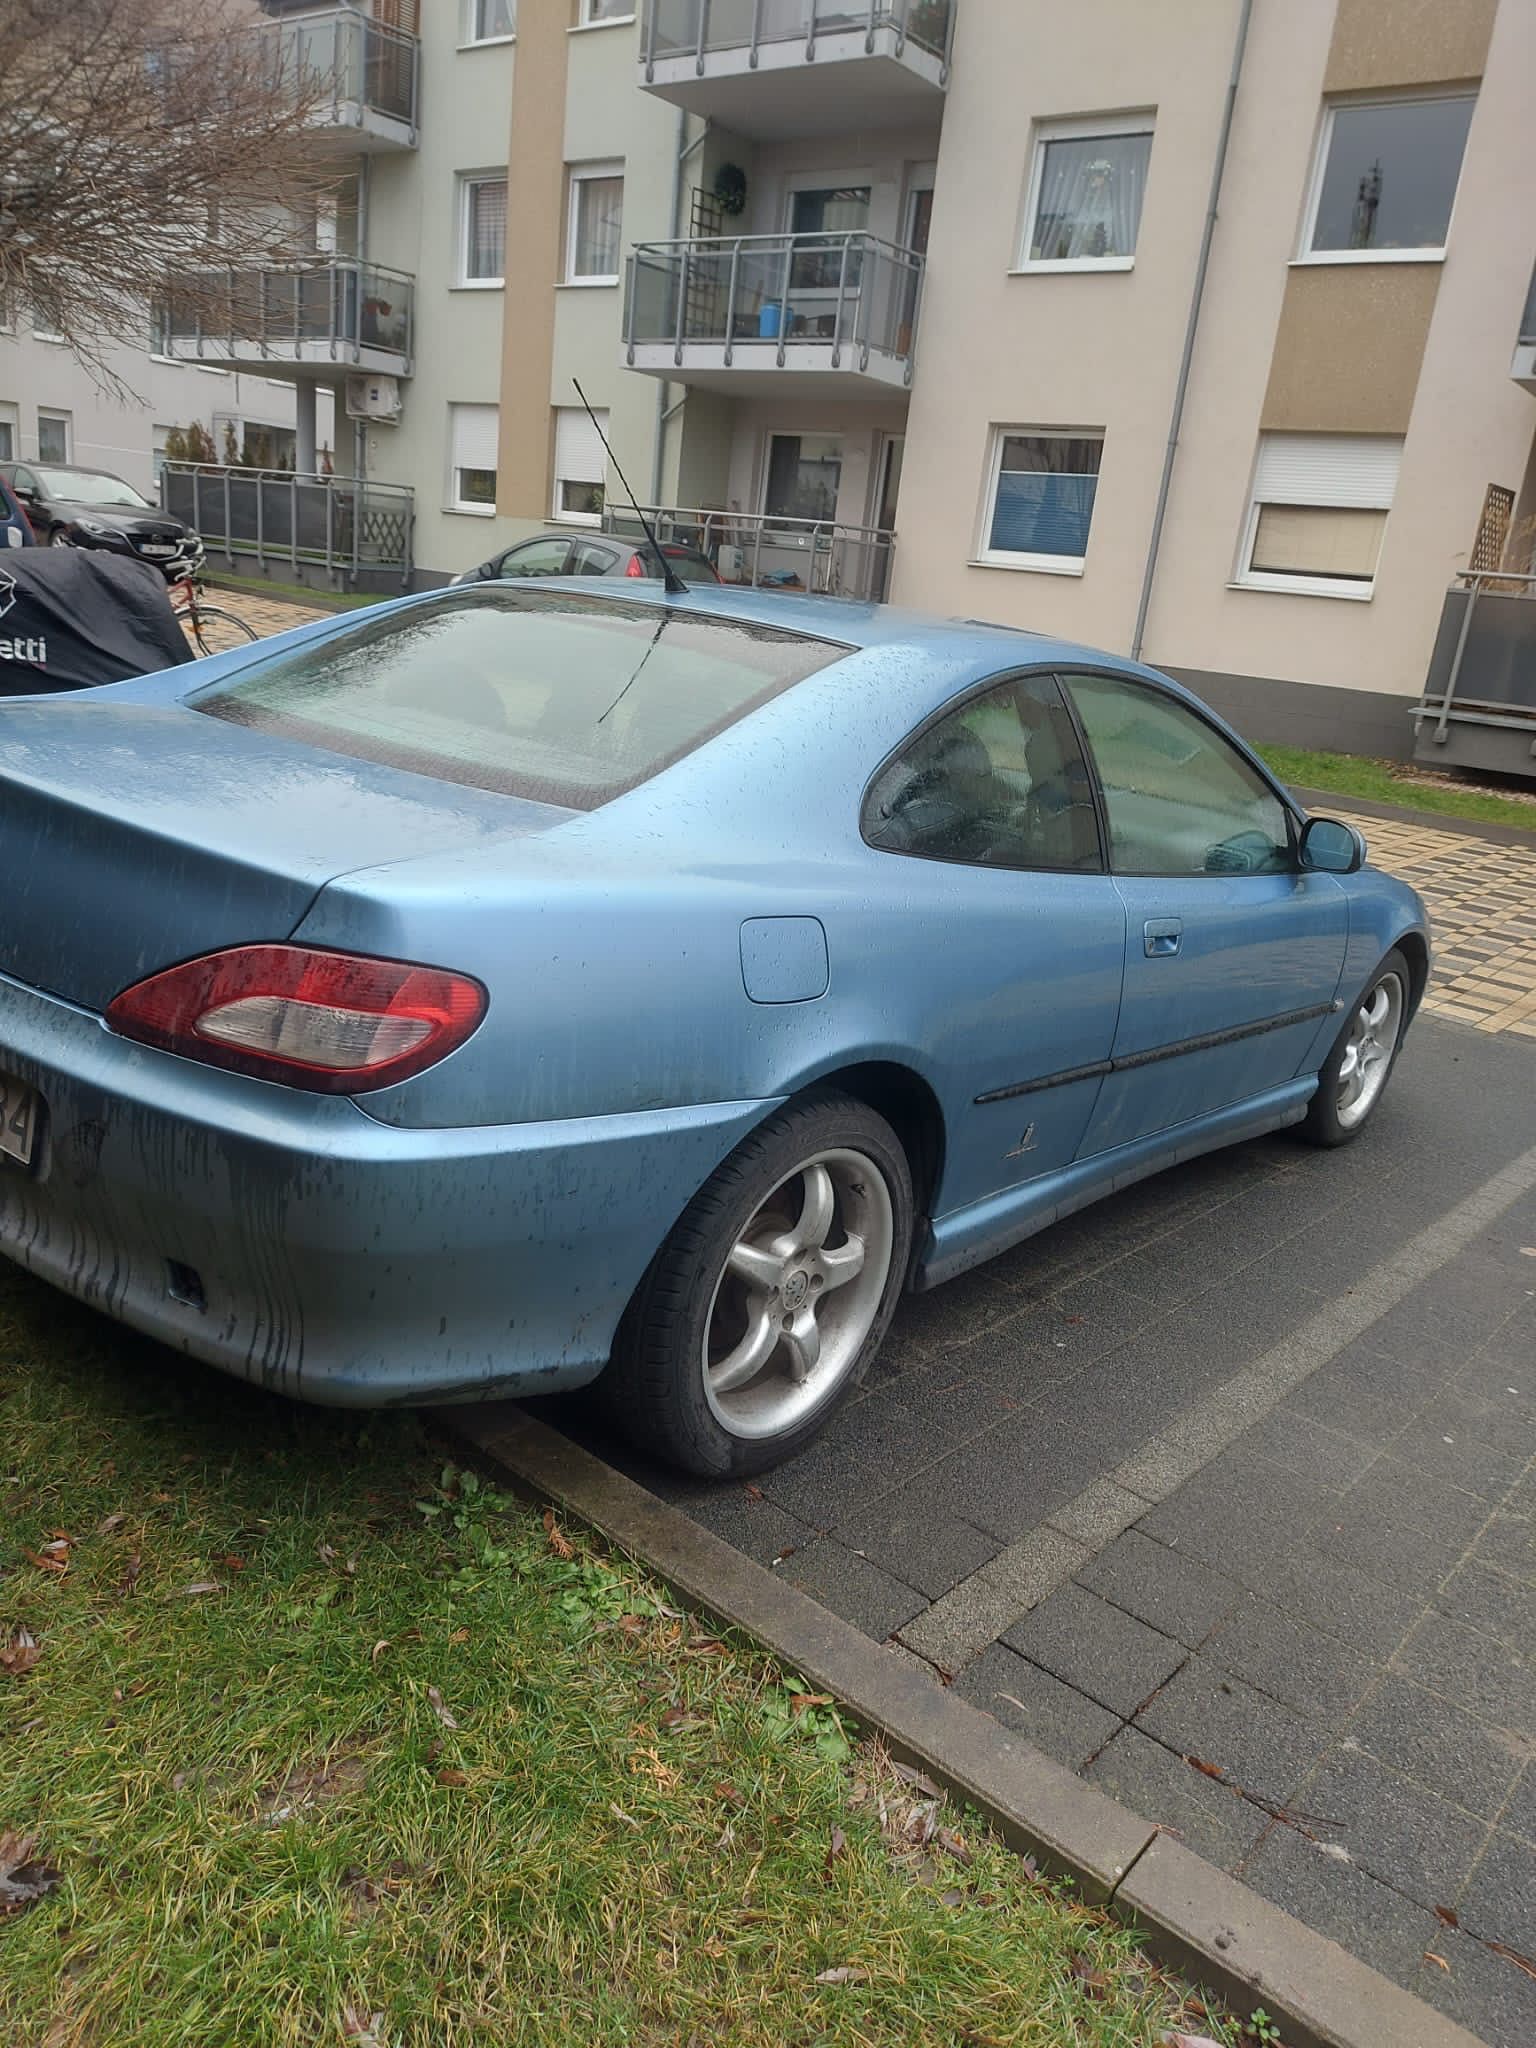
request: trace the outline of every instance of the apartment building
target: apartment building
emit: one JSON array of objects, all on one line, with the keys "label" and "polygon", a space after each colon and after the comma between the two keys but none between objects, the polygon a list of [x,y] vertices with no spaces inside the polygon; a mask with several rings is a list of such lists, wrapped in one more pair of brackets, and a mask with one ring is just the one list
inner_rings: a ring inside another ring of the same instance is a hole
[{"label": "apartment building", "polygon": [[374,0],[369,10],[261,0],[275,30],[329,67],[342,198],[318,230],[315,266],[234,287],[223,330],[172,337],[176,354],[295,381],[300,462],[312,446],[314,393],[332,392],[356,500],[350,569],[364,584],[427,583],[553,525],[571,537],[537,557],[550,570],[590,565],[599,528],[633,523],[573,385],[579,379],[631,483],[671,531],[707,545],[726,578],[892,599],[1136,651],[1186,677],[1257,736],[1403,753],[1425,676],[1466,641],[1460,572],[1528,569],[1536,502],[1536,336],[1525,300],[1535,239],[1517,194],[1529,77],[1536,75],[1536,9],[1521,0],[1095,0],[1068,11],[1037,0]]},{"label": "apartment building", "polygon": [[[297,454],[295,393],[291,383],[265,376],[207,373],[154,351],[148,315],[143,349],[119,348],[110,352],[104,376],[85,368],[57,338],[31,328],[26,307],[16,307],[0,323],[0,460],[23,459],[110,471],[153,498],[172,430],[201,424],[217,453],[232,447],[239,459],[291,466]],[[322,446],[333,443],[334,429],[328,412],[322,422]]]}]

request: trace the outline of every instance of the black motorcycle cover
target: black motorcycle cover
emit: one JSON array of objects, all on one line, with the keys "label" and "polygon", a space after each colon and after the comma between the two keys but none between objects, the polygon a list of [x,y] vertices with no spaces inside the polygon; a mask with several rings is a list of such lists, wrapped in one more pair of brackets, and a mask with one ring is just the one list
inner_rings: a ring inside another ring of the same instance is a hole
[{"label": "black motorcycle cover", "polygon": [[161,670],[194,658],[173,610],[163,577],[150,565],[103,551],[41,548],[6,551],[0,558],[0,697],[76,690]]}]

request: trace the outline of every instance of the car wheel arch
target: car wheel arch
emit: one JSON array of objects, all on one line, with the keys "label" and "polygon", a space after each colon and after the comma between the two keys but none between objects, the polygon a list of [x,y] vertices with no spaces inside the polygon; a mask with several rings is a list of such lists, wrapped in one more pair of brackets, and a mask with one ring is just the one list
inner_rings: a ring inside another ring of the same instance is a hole
[{"label": "car wheel arch", "polygon": [[1429,974],[1430,952],[1425,934],[1417,929],[1409,929],[1398,936],[1393,943],[1407,961],[1411,977],[1409,996],[1409,1017],[1416,1012],[1425,993]]},{"label": "car wheel arch", "polygon": [[914,1068],[891,1059],[870,1059],[827,1068],[802,1081],[789,1098],[814,1090],[834,1089],[854,1098],[886,1119],[900,1140],[912,1174],[915,1211],[920,1218],[926,1216],[942,1178],[946,1154],[946,1127],[941,1101],[930,1083]]}]

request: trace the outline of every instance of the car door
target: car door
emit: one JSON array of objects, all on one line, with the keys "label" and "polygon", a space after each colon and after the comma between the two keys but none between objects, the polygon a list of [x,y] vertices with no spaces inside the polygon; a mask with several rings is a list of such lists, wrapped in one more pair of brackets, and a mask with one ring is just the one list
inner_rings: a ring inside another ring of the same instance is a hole
[{"label": "car door", "polygon": [[566,573],[571,546],[569,539],[555,536],[541,536],[508,549],[499,560],[496,575],[503,578],[518,578],[556,576]]},{"label": "car door", "polygon": [[46,538],[46,508],[39,479],[34,471],[24,465],[17,465],[12,474],[11,485],[36,533]]},{"label": "car door", "polygon": [[866,795],[861,827],[867,843],[905,869],[862,965],[876,1003],[882,989],[923,984],[927,1045],[947,1114],[943,1208],[958,1208],[1071,1164],[1088,1127],[1115,1033],[1124,946],[1124,907],[1104,865],[1091,784],[1074,727],[1054,677],[1036,674],[994,679],[915,731],[878,772]]},{"label": "car door", "polygon": [[1084,733],[1103,805],[1111,869],[1126,912],[1124,982],[1112,1062],[1084,1142],[1084,1153],[1104,1151],[1265,1093],[1295,1077],[1336,997],[1348,933],[1347,897],[1336,878],[1298,868],[1294,815],[1253,763],[1195,709],[1150,681],[1130,676],[1080,673],[1061,677]]}]

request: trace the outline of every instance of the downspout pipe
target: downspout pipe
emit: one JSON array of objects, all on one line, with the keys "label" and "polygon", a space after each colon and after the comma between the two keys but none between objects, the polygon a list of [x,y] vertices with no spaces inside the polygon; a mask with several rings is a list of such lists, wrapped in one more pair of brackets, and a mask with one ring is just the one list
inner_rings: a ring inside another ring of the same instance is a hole
[{"label": "downspout pipe", "polygon": [[[687,139],[688,115],[686,109],[679,109],[677,128],[677,146],[671,216],[671,239],[674,243],[680,238],[685,170],[688,159],[703,146],[709,132],[708,119],[692,142]],[[653,442],[653,455],[650,503],[654,506],[660,505],[662,497],[666,426],[684,401],[669,404],[670,381],[663,379],[658,382],[656,417]]]},{"label": "downspout pipe", "polygon": [[1140,660],[1159,556],[1161,541],[1184,412],[1211,251],[1252,9],[1252,0],[1241,0],[1232,63],[1213,169],[1212,180],[1190,305],[1130,652],[1132,659]]}]

